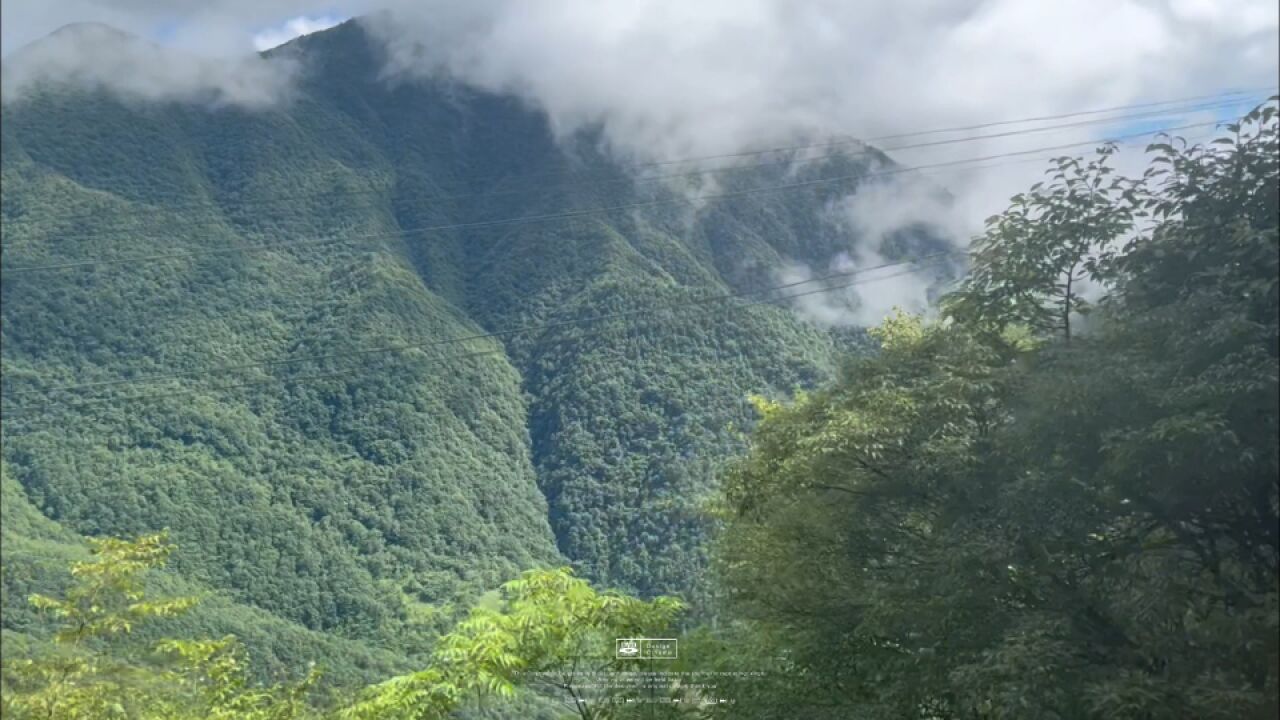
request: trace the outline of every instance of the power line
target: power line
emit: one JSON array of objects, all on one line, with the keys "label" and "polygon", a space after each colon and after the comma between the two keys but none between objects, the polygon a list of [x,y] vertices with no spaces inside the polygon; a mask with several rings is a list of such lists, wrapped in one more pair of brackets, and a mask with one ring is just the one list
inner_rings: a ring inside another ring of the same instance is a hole
[{"label": "power line", "polygon": [[[67,392],[92,388],[145,383],[190,376],[258,367],[276,366],[317,359],[328,359],[382,353],[413,348],[447,344],[491,337],[497,337],[587,322],[595,322],[613,317],[620,317],[653,312],[645,310],[523,328],[518,328],[448,340],[383,348],[368,349],[344,354],[278,359],[233,366],[123,380],[94,382],[63,386],[42,391],[30,390],[9,393],[10,397],[40,392],[48,393]],[[902,263],[892,263],[887,265],[863,269],[849,273],[839,273],[766,289],[696,300],[694,304],[773,291],[802,284],[827,280],[891,266]],[[1153,133],[1134,133],[1134,137],[1146,136]],[[898,171],[918,170],[922,168],[903,168]],[[828,288],[814,292],[826,292],[839,288]],[[957,163],[940,163],[945,166],[953,166]],[[1023,155],[1024,152],[1005,155]],[[800,293],[797,297],[812,293]],[[1029,152],[1038,152],[1043,149],[1037,149]],[[1210,125],[1214,123],[1203,123],[1199,125]]]},{"label": "power line", "polygon": [[[739,153],[731,153],[712,156],[704,156],[699,160],[718,159],[768,153],[809,149],[828,146],[841,142],[864,142],[868,143],[951,132],[975,130],[1008,125],[1084,116],[1131,109],[1136,109],[1203,100],[1236,96],[1251,96],[1273,91],[1278,87],[1274,85],[1218,94],[1199,96],[1147,103],[1123,105],[1106,108],[1009,120],[995,121],[971,125],[894,134],[867,138],[861,141],[855,140],[785,147]],[[649,164],[675,164],[683,161],[676,159]]]},{"label": "power line", "polygon": [[404,238],[419,234],[496,227],[505,227],[591,216],[626,210],[762,195],[856,180],[897,175],[928,169],[961,166],[967,164],[1120,141],[1188,129],[1215,126],[1217,121],[1189,124],[1118,136],[1108,139],[1083,141],[931,164],[897,168],[891,170],[844,175],[700,196],[693,198],[656,199],[603,207],[500,219],[434,225],[336,238],[308,239],[242,247],[184,251],[146,256],[112,259],[95,259],[43,265],[0,268],[0,273],[7,274],[78,268],[105,265],[130,264],[160,260],[342,243],[358,240]]},{"label": "power line", "polygon": [[[1045,155],[1032,157],[973,166],[962,168],[966,170],[975,169],[983,170],[1008,167],[1019,164],[1038,163],[1051,158]],[[208,282],[194,281],[185,275],[180,275],[180,282],[186,291],[188,287],[205,288],[225,288],[225,282]],[[302,292],[298,292],[288,297],[294,304],[301,307],[314,306],[315,297]],[[54,392],[63,389],[72,389],[72,387],[62,387],[58,388],[50,388],[45,391],[34,391],[30,389],[13,393],[7,395],[26,395],[33,392]],[[1216,133],[1199,133],[1199,135],[1187,137],[1188,141],[1206,140]],[[919,170],[920,174],[940,174],[948,169],[927,169]],[[375,245],[360,246],[356,245],[352,250],[365,249],[375,249]],[[1137,142],[1129,141],[1124,145],[1137,146]],[[581,220],[570,220],[570,223],[579,223]],[[302,300],[310,300],[310,305]],[[114,384],[113,380],[108,380],[108,383]]]},{"label": "power line", "polygon": [[[270,378],[205,388],[191,388],[181,392],[162,392],[131,396],[90,398],[77,402],[63,405],[69,409],[75,410],[107,403],[137,401],[170,397],[180,397],[212,391],[235,389],[276,382],[312,381],[347,376],[364,368],[351,367],[336,371],[295,376],[290,378]],[[459,360],[488,355],[502,354],[503,350],[493,349],[435,359],[431,364],[451,360]],[[28,414],[33,411],[6,411],[1,417],[9,418]],[[57,403],[48,402],[41,405],[39,409],[43,410]]]},{"label": "power line", "polygon": [[[954,170],[987,170],[1026,164],[1044,162],[1054,157],[1049,155],[1041,155],[998,162],[941,168],[915,168],[920,175],[929,176],[943,175]],[[181,276],[182,288],[225,288],[225,281],[207,282],[193,279],[187,276]],[[1191,135],[1184,139],[1188,141],[1198,141],[1216,137],[1214,132]],[[375,244],[356,245],[351,246],[350,250],[377,250],[379,246]],[[291,297],[299,307],[308,305],[301,296]],[[1129,140],[1120,144],[1125,146],[1134,147],[1141,145],[1140,141]],[[567,225],[571,226],[582,221],[573,218]],[[314,297],[308,296],[313,302]]]},{"label": "power line", "polygon": [[[698,299],[689,302],[667,304],[659,308],[608,314],[574,320],[433,342],[437,345],[452,344],[473,340],[573,325],[579,325],[639,315],[655,315],[675,308],[740,297],[858,274],[874,270],[903,265],[916,265],[893,274],[852,281],[841,284],[793,294],[736,304],[727,309],[734,309],[772,303],[844,289],[857,285],[900,277],[927,268],[940,266],[944,257],[967,255],[967,251],[947,251],[931,254],[915,260],[899,261],[843,273],[837,273],[762,289]],[[361,371],[364,367],[350,367],[343,370],[284,378],[269,378],[207,388],[194,388],[181,392],[160,392],[134,396],[89,398],[63,407],[74,409],[114,402],[169,398],[280,382],[289,383],[342,377]],[[373,352],[390,352],[428,346],[423,344],[415,344],[324,356],[314,356],[286,360],[273,364],[345,356],[367,355]],[[428,364],[434,364],[487,355],[501,354],[503,350],[496,349],[439,358]],[[189,375],[193,373],[178,373],[122,382],[112,380],[110,384],[133,384]],[[201,371],[202,375],[226,370],[268,365],[260,363],[253,365],[234,366]],[[1200,229],[1229,225],[1236,221],[1195,226]],[[21,411],[4,413],[5,417],[21,416],[29,413]],[[45,409],[59,403],[45,402],[38,409]],[[922,262],[933,258],[931,264]]]},{"label": "power line", "polygon": [[[940,128],[859,139],[844,139],[776,147],[758,150],[698,156],[616,165],[611,168],[624,170],[755,156],[767,154],[877,142],[938,134],[985,129],[1034,122],[1064,119],[1122,111],[1208,101],[1216,101],[1205,106],[1194,106],[1183,108],[1166,108],[1143,116],[1211,109],[1216,106],[1231,107],[1259,100],[1258,94],[1274,90],[1276,85],[1216,94],[1195,96],[1145,103],[1121,105],[1105,108],[1008,120],[993,121],[970,125]],[[193,202],[159,208],[137,208],[135,212],[160,212],[191,208],[219,208],[224,206],[214,201]],[[254,202],[279,202],[326,196],[336,191],[279,196]],[[61,216],[64,221],[92,217],[97,213],[87,212],[81,214]],[[347,194],[380,193],[389,188],[373,188],[360,191],[338,191]],[[435,199],[454,199],[480,196],[486,193],[470,193],[462,195],[444,196]],[[1126,119],[1125,115],[1090,122],[1105,123]],[[530,175],[525,178],[537,178],[559,173],[549,172]],[[490,180],[510,179],[505,176],[490,176]],[[733,167],[709,170],[705,172],[724,171]],[[897,150],[906,148],[887,148],[884,150]],[[21,219],[10,223],[23,223]],[[1045,128],[1028,129],[1038,131]],[[244,207],[250,203],[239,203]]]},{"label": "power line", "polygon": [[[593,186],[660,182],[672,179],[697,177],[710,174],[738,172],[764,167],[814,163],[834,157],[850,157],[978,141],[1060,130],[1175,114],[1179,115],[1207,110],[1232,108],[1260,99],[1252,96],[1233,100],[1165,109],[1161,110],[975,136],[930,141],[883,148],[871,148],[855,153],[834,152],[812,158],[752,163],[634,178],[618,178],[602,181],[584,173],[570,173],[565,176],[583,178],[574,184]],[[320,192],[278,196],[233,204],[214,201],[197,201],[160,207],[153,206],[131,209],[130,214],[173,212],[184,209],[226,210],[230,207],[244,208],[275,205],[310,199],[349,197],[389,193],[394,187],[380,187],[360,190],[333,189]],[[702,159],[719,159],[816,148],[831,148],[913,136],[1010,125],[1022,121],[999,121],[980,125],[904,134],[864,140],[850,140],[707,157]],[[546,183],[540,183],[535,186],[504,190],[433,196],[424,199],[433,202],[451,201],[475,198],[490,198],[546,192]],[[129,228],[114,228],[86,234],[58,235],[59,239],[65,240],[133,233]],[[222,226],[223,221],[183,222],[182,227],[199,227]],[[99,213],[87,212],[74,215],[57,216],[62,222],[94,217]],[[9,221],[10,228],[37,222],[36,220],[18,219]],[[1086,111],[1058,116],[1066,118],[1098,113],[1103,111]],[[699,158],[692,158],[668,163],[691,162]]]},{"label": "power line", "polygon": [[[5,397],[15,397],[34,394],[52,395],[58,393],[149,383],[180,378],[286,365],[309,361],[319,361],[358,357],[417,349],[424,349],[473,341],[508,337],[578,325],[651,314],[659,311],[723,301],[778,291],[812,283],[859,276],[868,272],[964,254],[957,251],[942,251],[911,260],[899,261],[811,278],[770,287],[703,297],[688,301],[668,303],[657,309],[649,308],[538,324],[444,339],[369,348],[347,352],[273,359],[233,365],[133,378],[64,385],[45,389],[29,389],[6,393]],[[800,293],[786,298],[803,296],[810,293]],[[819,292],[826,292],[837,288],[828,288]]]},{"label": "power line", "polygon": [[[181,392],[168,391],[121,397],[105,397],[89,398],[61,406],[71,409],[78,409],[110,403],[179,397],[207,392],[241,388],[278,382],[285,383],[326,379],[349,375],[365,370],[361,365],[337,371],[284,378],[268,378],[227,385],[222,385],[205,388],[190,388]],[[753,301],[734,305],[731,309],[767,304],[844,289],[863,283],[856,280],[839,285],[779,297]],[[576,325],[631,315],[644,314],[656,315],[673,307],[669,305],[657,310],[638,311],[597,316],[576,322],[566,322],[558,325]],[[498,349],[432,359],[427,365],[435,365],[454,360],[503,353]],[[895,278],[938,264],[922,265],[892,274],[868,279],[864,282],[873,282]],[[34,411],[5,412],[4,417],[22,416]],[[40,405],[42,410],[59,403],[45,402]],[[909,264],[917,261],[904,261],[896,264]],[[460,342],[465,339],[458,339],[454,342]]]},{"label": "power line", "polygon": [[[1040,155],[999,162],[990,162],[983,164],[977,164],[944,168],[915,168],[920,175],[931,176],[942,175],[955,170],[986,170],[1025,164],[1045,162],[1053,157],[1049,155]],[[224,288],[226,283],[221,281],[209,282],[194,280],[184,275],[181,281],[184,287],[209,288],[215,287]],[[1214,132],[1197,134],[1186,137],[1186,141],[1198,141],[1216,137]],[[350,247],[351,250],[377,250],[378,246],[374,244],[357,244]],[[1134,147],[1138,146],[1142,143],[1131,139],[1120,144],[1125,146]],[[305,305],[301,298],[294,298],[299,305]],[[576,219],[571,219],[568,226],[581,221]]]},{"label": "power line", "polygon": [[[857,276],[872,271],[907,265],[914,266],[892,274],[852,280],[845,283],[792,294],[730,305],[727,310],[779,302],[844,289],[858,285],[890,279],[933,267],[940,267],[948,257],[968,256],[969,251],[953,250],[928,254],[916,259],[899,261],[796,281],[780,285],[665,304],[659,307],[605,314],[452,338],[322,355],[311,355],[136,378],[61,386],[44,390],[29,389],[9,394],[13,396],[39,393],[50,394],[58,392],[147,383],[256,368],[277,366],[312,360],[359,357],[517,335],[572,326],[592,324],[608,320],[644,316],[655,316],[675,309],[752,296],[807,284]],[[64,406],[72,409],[105,403],[171,397],[278,382],[289,382],[345,376],[360,371],[361,367],[350,367],[339,371],[285,378],[270,378],[208,388],[196,388],[177,393],[169,391],[134,396],[89,398]],[[504,352],[496,349],[435,359],[439,362]],[[1239,222],[1238,218],[1229,221],[1194,225],[1199,230],[1229,226]],[[39,408],[44,409],[61,403],[46,400]],[[9,417],[28,414],[21,409],[16,413],[11,411],[4,414]],[[1140,230],[1146,232],[1158,229],[1153,227]]]}]

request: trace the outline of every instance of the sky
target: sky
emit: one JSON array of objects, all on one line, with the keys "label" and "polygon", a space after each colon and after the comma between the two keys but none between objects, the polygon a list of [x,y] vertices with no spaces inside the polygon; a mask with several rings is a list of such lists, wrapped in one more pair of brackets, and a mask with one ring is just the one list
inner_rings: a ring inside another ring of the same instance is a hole
[{"label": "sky", "polygon": [[[725,153],[831,136],[869,137],[1276,86],[1280,11],[1275,0],[898,0],[888,3],[817,0],[258,0],[0,0],[0,52],[6,66],[4,101],[14,102],[37,72],[16,70],[15,50],[71,22],[105,23],[177,52],[160,62],[152,46],[76,38],[37,57],[45,72],[71,75],[144,98],[207,98],[211,87],[223,101],[257,108],[287,101],[296,69],[285,60],[265,63],[254,53],[357,16],[386,49],[385,82],[406,82],[443,73],[488,90],[516,94],[547,113],[556,131],[567,134],[587,124],[602,124],[610,149],[623,158],[647,160]],[[859,211],[909,218],[922,215],[954,232],[960,242],[1013,194],[1038,179],[1043,165],[1023,162],[931,174],[957,197],[956,205],[942,209],[905,190]],[[1243,107],[1194,109],[1033,134],[889,152],[899,162],[917,166],[1227,118]],[[1140,168],[1140,151],[1119,158],[1120,169]]]}]

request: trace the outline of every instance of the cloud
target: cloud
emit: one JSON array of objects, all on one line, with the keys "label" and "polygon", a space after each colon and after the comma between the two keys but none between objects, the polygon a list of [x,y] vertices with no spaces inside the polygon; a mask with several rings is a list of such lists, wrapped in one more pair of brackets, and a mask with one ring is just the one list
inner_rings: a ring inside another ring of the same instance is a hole
[{"label": "cloud", "polygon": [[398,77],[445,72],[490,90],[517,93],[548,112],[557,128],[567,132],[588,123],[603,123],[611,143],[625,153],[676,156],[724,151],[816,133],[873,136],[919,127],[935,127],[1125,103],[1144,96],[1177,96],[1217,90],[1222,83],[1263,84],[1275,82],[1276,10],[1273,3],[1197,3],[1192,1],[1086,0],[1069,3],[1030,3],[1023,0],[910,0],[891,4],[817,0],[799,4],[777,0],[658,0],[529,2],[520,0],[479,0],[466,4],[429,0],[400,5],[366,23],[388,45],[388,73]]},{"label": "cloud", "polygon": [[[1229,87],[1273,86],[1280,71],[1280,10],[1272,0],[1083,0],[1049,3],[1020,0],[903,0],[893,3],[855,3],[844,0],[495,0],[347,0],[338,11],[329,0],[4,0],[0,25],[6,52],[68,21],[95,19],[150,38],[163,26],[167,45],[211,57],[241,57],[266,40],[263,28],[281,28],[282,35],[311,28],[302,20],[356,15],[385,50],[385,78],[390,84],[443,74],[487,90],[515,94],[546,113],[557,133],[568,135],[585,126],[599,126],[609,148],[621,157],[644,160],[720,153],[789,144],[827,135],[867,137],[1218,92]],[[224,77],[204,65],[184,64],[176,69],[143,67],[137,80],[127,76],[137,62],[106,61],[107,73],[94,69],[95,57],[66,65],[109,86],[118,76],[133,95],[192,96],[191,83],[230,97],[259,97],[258,86],[279,90],[275,74],[261,81],[258,64]],[[955,235],[980,229],[981,219],[1001,209],[1008,197],[1040,178],[1037,164],[1011,159],[975,169],[940,170],[931,177],[953,190]],[[1115,128],[1090,127],[920,149],[896,149],[900,142],[879,143],[903,164],[919,165],[1099,138]]]},{"label": "cloud", "polygon": [[[795,143],[829,135],[868,137],[1214,93],[1229,88],[1274,85],[1277,75],[1279,12],[1269,0],[1082,0],[1065,4],[1016,0],[906,0],[891,4],[820,0],[796,3],[779,0],[556,0],[477,0],[469,3],[423,0],[403,3],[361,21],[387,50],[385,77],[390,83],[446,75],[492,91],[516,94],[547,113],[555,130],[565,136],[585,126],[600,126],[608,146],[619,156],[644,160],[712,154]],[[982,229],[982,219],[1004,208],[1009,197],[1041,178],[1043,163],[1016,158],[933,174],[956,198],[940,223],[959,241]],[[905,142],[878,143],[903,165],[923,165],[1100,139],[1125,128],[1096,125],[947,146],[894,150]],[[1136,168],[1142,163],[1141,153],[1128,153],[1118,164]],[[904,203],[880,204],[862,216],[903,208]],[[1178,124],[1175,116],[1150,117],[1155,126]],[[1088,152],[1084,146],[1044,154]],[[925,138],[955,138],[974,133],[952,133]],[[938,208],[916,207],[911,212],[930,214]]]},{"label": "cloud", "polygon": [[856,194],[849,196],[833,209],[841,215],[841,221],[877,247],[895,233],[911,227],[925,227],[932,234],[955,245],[964,244],[968,224],[957,207],[953,196],[937,184],[922,175],[908,173],[882,177],[863,185]]},{"label": "cloud", "polygon": [[328,16],[317,17],[299,16],[287,21],[280,26],[264,30],[253,36],[253,44],[258,51],[265,51],[279,46],[298,37],[327,29],[344,22],[347,18]]},{"label": "cloud", "polygon": [[681,155],[732,149],[820,132],[872,136],[919,127],[937,127],[1220,90],[1222,86],[1274,84],[1277,73],[1278,7],[1268,0],[1081,0],[1069,3],[1038,3],[1021,0],[905,0],[891,4],[820,0],[698,0],[347,0],[338,13],[328,0],[6,0],[0,11],[5,53],[68,22],[101,21],[146,38],[169,26],[168,44],[219,58],[244,53],[265,40],[263,28],[316,29],[315,19],[371,15],[366,24],[388,47],[388,73],[400,77],[445,72],[488,89],[515,92],[546,111],[562,131],[602,121],[617,150],[631,153]]},{"label": "cloud", "polygon": [[842,253],[833,258],[826,271],[820,273],[804,263],[788,264],[775,273],[777,284],[798,284],[820,277],[837,274],[850,274],[842,277],[801,286],[789,291],[791,307],[803,318],[822,327],[867,327],[879,324],[896,309],[914,313],[927,313],[930,308],[929,289],[937,277],[912,266],[894,265],[873,249],[861,245],[854,254]]},{"label": "cloud", "polygon": [[[821,281],[800,289],[792,303],[795,310],[807,320],[826,327],[868,326],[878,324],[896,308],[919,314],[929,311],[932,293],[945,275],[943,264],[955,264],[959,258],[932,257],[920,265],[901,265],[902,248],[893,249],[894,243],[911,242],[910,256],[930,255],[966,244],[968,229],[952,195],[920,175],[904,174],[881,177],[860,187],[857,192],[829,205],[823,220],[840,228],[854,241],[849,250],[836,253],[820,273],[804,263],[791,262],[775,273],[775,280],[779,285],[805,282],[817,276],[841,275],[828,281]],[[828,292],[810,292],[824,286],[833,289]]]},{"label": "cloud", "polygon": [[75,23],[102,23],[137,36],[153,39],[163,38],[166,45],[213,57],[236,56],[254,52],[253,36],[267,28],[277,27],[296,17],[335,17],[369,12],[377,6],[375,1],[355,0],[339,11],[334,4],[312,0],[55,0],[5,0],[0,6],[0,52],[6,55],[67,25]]},{"label": "cloud", "polygon": [[90,90],[109,90],[128,100],[197,102],[213,106],[234,105],[249,108],[270,107],[289,95],[297,65],[289,59],[265,59],[255,55],[232,58],[210,58],[163,47],[104,25],[94,24],[77,24],[68,26],[6,58],[0,73],[1,97],[5,103],[19,102],[33,89],[48,83],[67,84]]}]

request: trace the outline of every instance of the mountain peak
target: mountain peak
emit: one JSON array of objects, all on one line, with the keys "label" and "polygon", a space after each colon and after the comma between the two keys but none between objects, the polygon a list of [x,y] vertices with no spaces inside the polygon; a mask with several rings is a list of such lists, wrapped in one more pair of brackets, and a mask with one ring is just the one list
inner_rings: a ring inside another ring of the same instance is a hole
[{"label": "mountain peak", "polygon": [[75,36],[82,36],[86,34],[96,34],[100,36],[114,36],[120,38],[136,38],[137,36],[105,23],[88,21],[90,22],[75,22],[64,25],[50,33],[49,37],[70,35]]},{"label": "mountain peak", "polygon": [[42,38],[30,43],[19,50],[20,53],[52,44],[60,46],[68,43],[87,44],[94,47],[147,44],[151,44],[142,37],[107,24],[96,22],[75,22],[60,27]]},{"label": "mountain peak", "polygon": [[62,26],[50,33],[19,48],[5,59],[5,65],[10,66],[31,61],[44,63],[69,55],[82,56],[89,52],[127,48],[141,48],[150,47],[159,50],[159,46],[137,35],[103,23],[91,22],[77,22]]}]

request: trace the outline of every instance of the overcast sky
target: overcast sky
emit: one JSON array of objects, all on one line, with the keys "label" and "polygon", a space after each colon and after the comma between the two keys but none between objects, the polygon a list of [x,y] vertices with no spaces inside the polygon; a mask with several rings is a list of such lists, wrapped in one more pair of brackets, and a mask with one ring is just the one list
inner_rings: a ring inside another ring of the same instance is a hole
[{"label": "overcast sky", "polygon": [[[1210,93],[1229,88],[1271,86],[1277,81],[1278,12],[1275,0],[897,0],[888,3],[817,0],[349,0],[3,0],[0,4],[3,55],[70,22],[101,22],[191,53],[214,56],[243,56],[381,7],[394,9],[394,20],[372,24],[390,49],[391,69],[404,77],[446,70],[487,88],[518,93],[548,111],[558,126],[569,131],[584,122],[604,121],[621,150],[676,155],[722,150],[807,132],[866,136]],[[147,79],[159,86],[221,81],[207,68]],[[114,68],[108,83],[131,74],[88,51],[61,63]]]},{"label": "overcast sky", "polygon": [[[546,112],[561,133],[599,121],[617,154],[645,158],[688,157],[835,134],[866,137],[1277,85],[1279,14],[1275,0],[901,0],[878,2],[831,0],[356,0],[337,2],[296,0],[1,0],[0,19],[4,55],[70,22],[102,22],[194,56],[221,57],[221,62],[157,60],[144,48],[107,50],[82,40],[45,52],[44,65],[143,97],[184,97],[206,85],[215,85],[227,101],[259,106],[287,97],[292,68],[257,62],[252,53],[379,8],[393,11],[366,25],[388,49],[387,82],[446,72],[486,89],[515,93]],[[1019,137],[890,153],[903,163],[918,165],[1078,141],[1229,115],[1234,109],[1217,108],[1179,117],[1155,116]],[[961,205],[944,220],[967,231],[1039,176],[1042,166],[1024,164],[940,173],[937,178],[958,194]],[[19,95],[26,75],[8,74],[5,100]],[[1136,168],[1140,157],[1120,161]]]},{"label": "overcast sky", "polygon": [[[349,0],[3,0],[0,4],[3,55],[70,22],[100,22],[201,56],[243,56],[383,7],[395,10],[391,20],[371,24],[390,49],[390,71],[404,77],[445,70],[484,87],[521,94],[547,111],[560,128],[570,130],[585,122],[604,121],[622,150],[679,154],[724,150],[808,132],[867,136],[1211,93],[1230,88],[1270,86],[1277,82],[1278,12],[1275,0],[897,0],[891,3],[824,0]],[[218,81],[206,70],[151,79],[158,85]],[[83,51],[60,65],[113,66]]]}]

